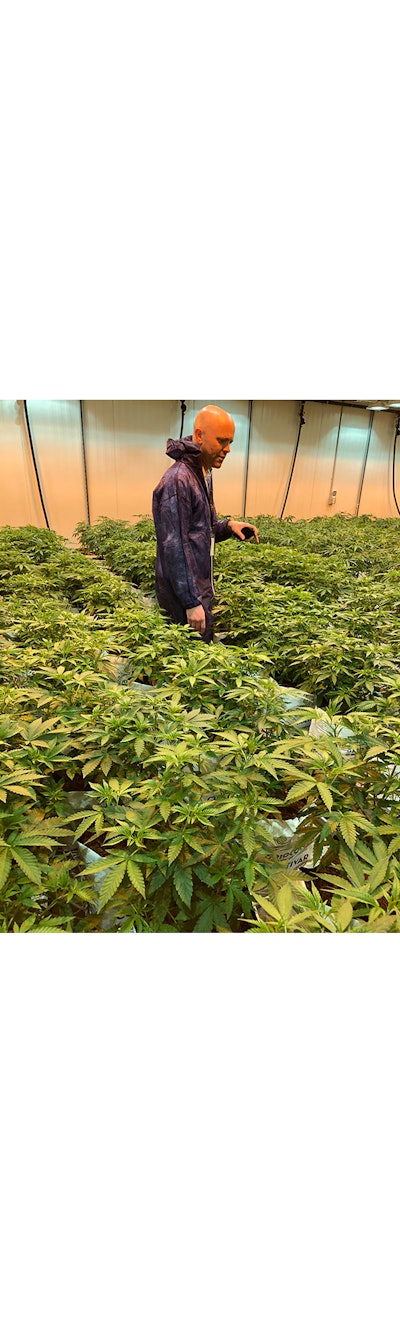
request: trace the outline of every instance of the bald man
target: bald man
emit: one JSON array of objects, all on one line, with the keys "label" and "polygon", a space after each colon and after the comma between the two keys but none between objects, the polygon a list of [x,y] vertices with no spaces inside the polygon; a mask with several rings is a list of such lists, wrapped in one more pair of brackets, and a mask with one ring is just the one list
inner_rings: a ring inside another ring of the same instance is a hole
[{"label": "bald man", "polygon": [[213,638],[212,602],[214,593],[213,580],[213,559],[214,543],[233,537],[244,541],[250,530],[258,543],[258,531],[254,526],[229,519],[218,520],[213,500],[212,469],[220,470],[234,442],[235,424],[230,414],[214,404],[199,410],[194,422],[193,435],[179,440],[168,439],[166,453],[174,462],[161,479],[153,494],[153,517],[157,536],[156,591],[158,603],[173,622],[190,626],[208,644]]}]

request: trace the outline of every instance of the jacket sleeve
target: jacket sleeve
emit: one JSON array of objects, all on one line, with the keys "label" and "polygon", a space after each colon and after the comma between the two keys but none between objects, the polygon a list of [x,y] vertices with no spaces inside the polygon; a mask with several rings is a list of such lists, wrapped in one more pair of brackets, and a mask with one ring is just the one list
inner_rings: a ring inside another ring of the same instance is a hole
[{"label": "jacket sleeve", "polygon": [[190,487],[185,479],[178,475],[165,489],[156,512],[153,510],[158,545],[162,548],[162,563],[165,574],[169,581],[177,598],[185,610],[202,604],[196,577],[196,571],[188,539],[192,518],[192,509]]},{"label": "jacket sleeve", "polygon": [[229,522],[229,518],[222,520],[218,520],[215,507],[213,504],[212,511],[212,528],[215,539],[216,542],[223,541],[234,536],[234,535],[228,526]]}]

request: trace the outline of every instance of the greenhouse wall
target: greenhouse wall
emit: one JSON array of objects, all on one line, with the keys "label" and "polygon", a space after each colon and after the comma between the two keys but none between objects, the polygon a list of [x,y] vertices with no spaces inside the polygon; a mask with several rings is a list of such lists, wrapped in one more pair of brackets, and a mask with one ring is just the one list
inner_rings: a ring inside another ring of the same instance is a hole
[{"label": "greenhouse wall", "polygon": [[[79,520],[94,522],[102,515],[133,521],[151,511],[152,492],[168,463],[164,453],[168,436],[179,437],[181,421],[181,400],[27,400],[0,400],[0,524],[49,526],[70,539]],[[366,409],[325,402],[224,400],[215,400],[232,413],[236,423],[235,442],[221,472],[214,474],[215,502],[220,513],[255,516],[262,513],[308,519],[337,512],[370,513],[378,517],[398,517],[392,486],[393,452],[397,417],[392,411],[371,412]],[[191,434],[196,411],[206,403],[202,400],[187,400],[183,434]],[[396,494],[400,491],[400,471],[396,458],[395,478]]]}]

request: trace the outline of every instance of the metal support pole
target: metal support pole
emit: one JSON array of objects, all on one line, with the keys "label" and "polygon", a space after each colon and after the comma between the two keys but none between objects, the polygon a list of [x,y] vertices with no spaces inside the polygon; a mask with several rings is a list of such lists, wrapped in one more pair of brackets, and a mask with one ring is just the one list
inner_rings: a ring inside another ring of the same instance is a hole
[{"label": "metal support pole", "polygon": [[27,400],[22,400],[24,419],[33,465],[37,483],[38,491],[47,529],[50,530],[50,524],[48,518],[43,495],[41,485],[39,473],[32,436],[28,410],[27,405]]},{"label": "metal support pole", "polygon": [[336,444],[335,449],[332,472],[330,488],[329,493],[328,505],[333,505],[333,485],[336,466],[338,448],[340,433],[343,411],[343,404],[341,407],[339,421]]},{"label": "metal support pole", "polygon": [[374,414],[373,409],[370,412],[369,426],[365,452],[362,466],[359,486],[355,509],[355,516],[358,516],[361,497],[364,480],[367,461],[370,443]]},{"label": "metal support pole", "polygon": [[245,469],[243,495],[242,516],[246,517],[247,496],[248,476],[249,466],[250,444],[251,428],[252,414],[253,400],[249,400],[248,429],[246,446]]},{"label": "metal support pole", "polygon": [[82,400],[79,400],[80,408],[81,434],[82,449],[85,492],[87,519],[88,526],[91,526],[89,495],[88,483],[87,464],[84,428],[83,409],[83,404]]}]

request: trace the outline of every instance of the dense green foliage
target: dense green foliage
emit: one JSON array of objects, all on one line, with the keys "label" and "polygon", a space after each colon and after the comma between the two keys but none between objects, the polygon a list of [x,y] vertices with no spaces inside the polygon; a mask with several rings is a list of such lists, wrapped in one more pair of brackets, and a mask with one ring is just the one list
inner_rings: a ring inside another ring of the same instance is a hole
[{"label": "dense green foliage", "polygon": [[[188,629],[169,625],[154,601],[154,530],[148,518],[133,526],[108,519],[78,529],[84,553],[72,550],[54,533],[32,528],[0,530],[0,930],[277,931],[399,931],[400,923],[400,789],[399,532],[396,521],[338,517],[305,523],[259,518],[260,546],[232,541],[219,545],[216,555],[216,624],[221,640],[206,648]],[[283,687],[309,693],[291,708]]]},{"label": "dense green foliage", "polygon": [[79,523],[75,530],[75,535],[79,536],[82,546],[86,553],[101,558],[112,571],[151,594],[154,590],[156,547],[154,527],[152,518],[142,518],[134,525],[130,525],[125,521],[109,519],[105,517],[92,527],[83,522]]}]

